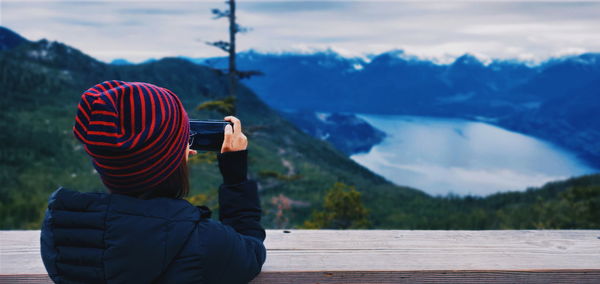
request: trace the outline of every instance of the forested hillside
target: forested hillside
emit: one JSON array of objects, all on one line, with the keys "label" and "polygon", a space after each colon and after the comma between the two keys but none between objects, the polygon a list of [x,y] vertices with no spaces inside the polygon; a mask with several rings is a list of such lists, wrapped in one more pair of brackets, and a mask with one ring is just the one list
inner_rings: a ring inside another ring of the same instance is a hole
[{"label": "forested hillside", "polygon": [[[24,42],[0,53],[0,82],[2,89],[0,104],[2,108],[0,130],[3,142],[1,163],[2,167],[0,199],[0,228],[32,228],[38,225],[47,196],[60,185],[84,191],[104,191],[99,178],[82,147],[73,137],[72,126],[81,93],[94,84],[106,80],[144,81],[168,88],[182,99],[191,118],[222,118],[221,114],[195,110],[196,106],[205,101],[226,97],[226,79],[219,71],[197,65],[181,59],[169,58],[146,64],[126,66],[115,66],[102,63],[64,44],[44,40],[36,42]],[[319,202],[327,189],[337,181],[356,186],[363,193],[366,204],[376,204],[383,200],[398,201],[428,197],[417,190],[395,186],[349,159],[328,144],[304,134],[265,105],[247,88],[239,88],[238,115],[242,120],[249,139],[250,165],[250,176],[258,181],[265,209],[265,224],[271,224],[276,206],[270,198],[281,194],[292,202],[294,208],[286,213],[292,224],[301,224]],[[192,194],[199,195],[195,200],[215,206],[217,188],[221,180],[213,155],[208,160],[191,164]],[[373,206],[372,217],[383,221],[374,223],[380,226],[390,212]]]},{"label": "forested hillside", "polygon": [[[264,224],[268,227],[296,227],[302,225],[314,209],[319,209],[326,192],[338,181],[353,187],[361,194],[361,199],[369,213],[369,223],[372,228],[470,229],[499,228],[583,228],[598,227],[600,175],[590,176],[548,185],[541,189],[518,193],[498,194],[487,198],[431,197],[415,189],[396,186],[355,163],[327,143],[306,135],[266,105],[249,89],[242,86],[239,90],[238,115],[242,120],[249,139],[250,164],[249,175],[257,180],[265,211]],[[2,42],[0,53],[0,132],[2,144],[0,159],[0,229],[38,228],[48,195],[60,185],[83,191],[104,191],[103,186],[81,146],[73,137],[72,128],[76,107],[82,92],[94,84],[106,80],[144,81],[171,89],[181,98],[191,118],[221,118],[221,114],[195,110],[197,104],[226,96],[226,79],[219,71],[180,59],[168,58],[149,63],[134,65],[111,65],[100,62],[64,44],[45,40],[30,42],[13,35],[7,29],[0,29],[0,40],[11,38],[10,43]],[[217,188],[221,180],[213,155],[207,155],[204,160],[192,160],[191,169],[192,202],[206,204],[215,209]],[[281,215],[285,217],[286,222],[281,222]]]}]

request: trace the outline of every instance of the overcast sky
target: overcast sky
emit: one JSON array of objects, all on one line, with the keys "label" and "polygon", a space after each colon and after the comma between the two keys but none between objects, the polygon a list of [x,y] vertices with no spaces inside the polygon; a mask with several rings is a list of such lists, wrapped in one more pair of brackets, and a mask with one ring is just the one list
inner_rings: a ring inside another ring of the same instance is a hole
[{"label": "overcast sky", "polygon": [[[502,1],[498,2],[480,1],[309,1],[250,1],[238,0],[238,17],[241,24],[253,28],[250,32],[239,37],[239,50],[252,49],[269,52],[294,51],[308,52],[330,48],[346,56],[362,56],[402,48],[406,53],[445,62],[468,51],[482,58],[512,58],[537,61],[565,54],[600,51],[600,2],[548,2],[532,1],[524,2]],[[220,50],[202,43],[208,40],[227,39],[227,23],[225,19],[213,20],[209,9],[225,7],[224,1],[147,1],[127,0],[79,1],[65,0],[59,1],[1,0],[0,24],[13,30],[31,40],[45,38],[66,43],[105,62],[119,57],[135,62],[168,56],[210,57],[224,55]]]}]

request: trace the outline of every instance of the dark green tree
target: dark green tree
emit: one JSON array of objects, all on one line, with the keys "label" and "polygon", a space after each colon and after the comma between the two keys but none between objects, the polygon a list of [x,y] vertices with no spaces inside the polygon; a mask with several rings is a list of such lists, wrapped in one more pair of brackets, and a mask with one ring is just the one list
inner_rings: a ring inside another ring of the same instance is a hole
[{"label": "dark green tree", "polygon": [[235,115],[235,96],[228,96],[222,99],[210,100],[202,103],[195,108],[200,111],[203,110],[216,111],[222,114],[227,115]]},{"label": "dark green tree", "polygon": [[361,193],[356,190],[353,186],[349,186],[341,182],[336,182],[328,191],[324,199],[323,206],[323,210],[319,211],[314,211],[310,219],[305,221],[304,227],[310,229],[365,229],[371,226],[369,219],[369,213],[363,204],[361,198]]},{"label": "dark green tree", "polygon": [[551,229],[569,229],[576,228],[593,229],[600,228],[600,186],[574,186],[560,193],[558,200],[544,201],[537,203],[535,208],[540,212],[538,217],[539,221],[536,224],[538,228]]}]

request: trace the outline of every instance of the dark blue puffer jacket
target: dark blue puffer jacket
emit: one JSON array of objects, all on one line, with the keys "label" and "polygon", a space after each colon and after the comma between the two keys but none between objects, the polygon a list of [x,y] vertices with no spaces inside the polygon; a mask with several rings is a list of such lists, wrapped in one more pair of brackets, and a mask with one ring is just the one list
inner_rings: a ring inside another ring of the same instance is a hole
[{"label": "dark blue puffer jacket", "polygon": [[[247,283],[259,273],[266,257],[266,252],[263,242],[266,234],[260,223],[261,212],[255,181],[245,179],[245,169],[242,178],[223,175],[225,181],[219,188],[220,222],[207,218],[210,212],[206,209],[194,206],[185,200],[166,198],[144,200],[117,194],[99,193],[82,193],[63,188],[56,190],[50,197],[41,233],[41,251],[44,264],[52,280],[58,283]],[[243,154],[244,162],[247,152],[235,153],[227,155],[219,155],[220,170],[235,164],[241,164],[240,158]]]}]

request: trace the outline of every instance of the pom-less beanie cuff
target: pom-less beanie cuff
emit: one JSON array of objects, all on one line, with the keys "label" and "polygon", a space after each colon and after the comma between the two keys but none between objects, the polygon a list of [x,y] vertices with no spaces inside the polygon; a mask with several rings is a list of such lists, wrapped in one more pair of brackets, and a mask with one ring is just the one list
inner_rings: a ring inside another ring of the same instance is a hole
[{"label": "pom-less beanie cuff", "polygon": [[170,90],[147,83],[115,81],[105,81],[83,92],[78,108],[73,131],[76,138],[83,143],[86,151],[92,158],[93,165],[100,175],[104,184],[113,192],[126,193],[139,193],[161,183],[178,168],[185,158],[185,152],[189,138],[189,119],[179,98]]}]

